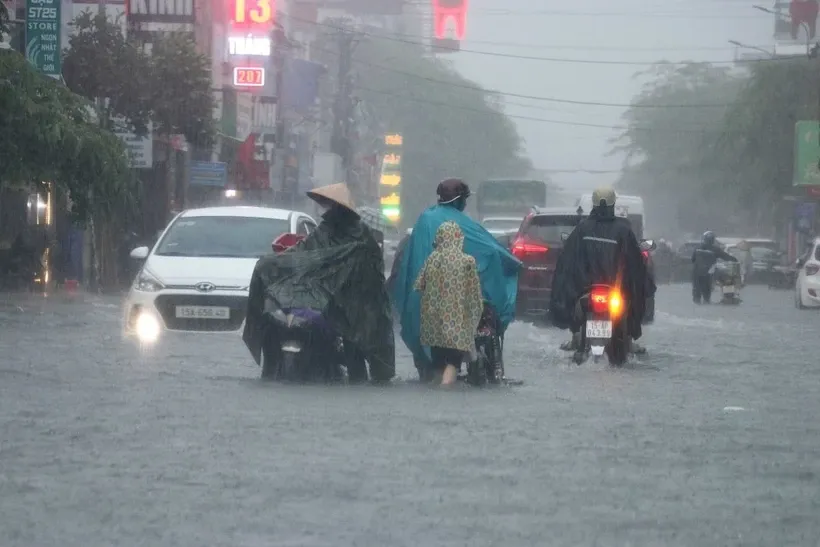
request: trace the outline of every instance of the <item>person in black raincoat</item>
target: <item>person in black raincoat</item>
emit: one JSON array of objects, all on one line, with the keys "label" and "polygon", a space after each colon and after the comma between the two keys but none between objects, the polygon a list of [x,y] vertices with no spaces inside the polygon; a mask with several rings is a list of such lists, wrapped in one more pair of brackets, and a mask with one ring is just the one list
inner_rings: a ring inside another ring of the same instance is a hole
[{"label": "person in black raincoat", "polygon": [[692,260],[693,265],[692,288],[693,301],[697,304],[703,303],[710,303],[712,290],[712,269],[718,260],[722,260],[734,262],[738,262],[738,259],[722,249],[717,245],[715,233],[708,231],[703,234],[701,245],[693,251]]},{"label": "person in black raincoat", "polygon": [[599,188],[593,192],[593,208],[589,216],[576,227],[565,242],[554,273],[550,304],[550,314],[555,325],[563,329],[570,329],[575,336],[583,325],[583,318],[576,311],[579,299],[594,284],[605,284],[619,286],[627,308],[626,326],[628,335],[633,339],[639,339],[642,335],[641,323],[644,315],[646,298],[655,292],[655,284],[649,278],[638,241],[627,219],[616,217],[614,213],[616,194],[611,188]]},{"label": "person in black raincoat", "polygon": [[319,310],[344,341],[350,382],[367,381],[366,359],[370,367],[370,379],[376,382],[388,382],[395,374],[395,346],[390,303],[385,283],[383,254],[371,228],[364,223],[356,212],[348,187],[342,183],[316,189],[306,194],[326,210],[319,225],[309,236],[284,253],[263,258],[256,265],[250,284],[247,317],[243,338],[254,359],[259,363],[268,325],[264,316],[269,309],[304,308]]}]

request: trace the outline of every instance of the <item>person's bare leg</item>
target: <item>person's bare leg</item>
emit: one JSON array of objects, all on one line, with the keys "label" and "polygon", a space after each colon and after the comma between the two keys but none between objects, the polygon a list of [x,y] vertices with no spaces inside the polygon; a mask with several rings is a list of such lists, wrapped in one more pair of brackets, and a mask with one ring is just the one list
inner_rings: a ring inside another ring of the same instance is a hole
[{"label": "person's bare leg", "polygon": [[457,379],[457,368],[453,365],[447,364],[443,372],[441,381],[441,385],[451,385],[455,383]]}]

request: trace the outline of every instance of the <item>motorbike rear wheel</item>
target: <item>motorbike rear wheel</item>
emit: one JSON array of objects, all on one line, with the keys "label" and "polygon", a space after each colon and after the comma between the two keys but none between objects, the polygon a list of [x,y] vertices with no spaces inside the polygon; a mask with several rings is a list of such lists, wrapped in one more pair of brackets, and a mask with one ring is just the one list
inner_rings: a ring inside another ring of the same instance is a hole
[{"label": "motorbike rear wheel", "polygon": [[609,343],[605,349],[608,358],[611,365],[616,366],[622,366],[627,361],[629,349],[629,338],[621,332],[614,333]]},{"label": "motorbike rear wheel", "polygon": [[481,387],[487,384],[488,380],[488,376],[487,372],[489,364],[489,360],[486,351],[485,347],[482,345],[477,348],[477,357],[475,361],[470,361],[467,365],[467,381],[472,385]]},{"label": "motorbike rear wheel", "polygon": [[261,378],[264,380],[277,380],[279,375],[279,370],[276,361],[269,356],[267,349],[263,348],[261,354]]}]

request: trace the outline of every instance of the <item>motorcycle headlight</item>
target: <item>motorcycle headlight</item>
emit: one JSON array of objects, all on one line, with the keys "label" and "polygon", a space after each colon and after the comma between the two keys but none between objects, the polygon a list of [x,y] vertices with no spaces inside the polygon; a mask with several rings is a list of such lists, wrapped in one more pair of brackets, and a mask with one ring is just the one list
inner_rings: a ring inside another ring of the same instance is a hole
[{"label": "motorcycle headlight", "polygon": [[144,270],[138,274],[134,284],[135,290],[143,292],[156,292],[162,290],[165,286],[153,276]]}]

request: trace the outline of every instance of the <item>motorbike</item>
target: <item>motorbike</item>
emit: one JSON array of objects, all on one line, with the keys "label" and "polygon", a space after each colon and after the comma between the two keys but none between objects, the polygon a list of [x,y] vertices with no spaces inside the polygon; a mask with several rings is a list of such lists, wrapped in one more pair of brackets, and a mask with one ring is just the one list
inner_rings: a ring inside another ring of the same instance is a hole
[{"label": "motorbike", "polygon": [[584,324],[580,331],[580,340],[579,347],[573,355],[573,361],[580,366],[591,355],[596,363],[605,353],[613,366],[621,366],[626,362],[630,346],[630,339],[626,332],[626,322],[624,316],[625,303],[618,288],[602,284],[591,285],[588,292],[582,296],[579,302],[579,306],[583,316]]},{"label": "motorbike", "polygon": [[[267,314],[271,321],[262,354],[262,379],[294,382],[344,382],[347,376],[346,355],[343,339],[335,333],[331,326],[319,311],[305,308],[294,308],[290,309],[276,309]],[[302,240],[305,236],[287,233],[278,237],[272,244],[273,251],[278,254],[285,252]]]},{"label": "motorbike", "polygon": [[477,386],[483,386],[488,384],[497,385],[505,381],[503,358],[503,338],[501,334],[501,324],[497,314],[494,309],[489,303],[485,301],[481,319],[478,326],[475,338],[476,350],[475,358],[470,360],[467,365],[467,374],[464,380],[469,384]]},{"label": "motorbike", "polygon": [[741,272],[741,265],[737,262],[719,262],[716,266],[714,274],[714,281],[721,292],[721,298],[720,303],[727,305],[736,305],[741,303],[740,293],[740,289],[743,283]]}]

